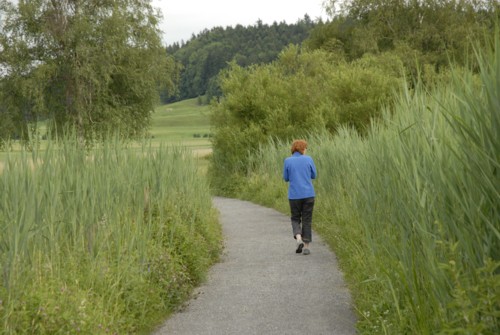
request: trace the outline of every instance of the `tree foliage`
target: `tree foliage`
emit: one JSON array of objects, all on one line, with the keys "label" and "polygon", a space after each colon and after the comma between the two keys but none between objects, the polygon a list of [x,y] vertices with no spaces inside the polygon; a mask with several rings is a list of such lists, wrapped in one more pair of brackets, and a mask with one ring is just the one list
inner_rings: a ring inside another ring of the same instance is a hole
[{"label": "tree foliage", "polygon": [[366,56],[353,63],[346,62],[323,50],[311,51],[303,51],[299,46],[291,46],[282,51],[275,62],[265,65],[254,65],[246,69],[233,62],[230,67],[221,74],[220,83],[224,95],[219,103],[214,103],[212,123],[215,133],[213,140],[213,175],[216,186],[224,192],[230,193],[232,187],[237,187],[237,176],[245,174],[248,162],[248,154],[271,139],[282,139],[287,140],[308,134],[328,131],[333,133],[342,124],[347,124],[363,132],[370,119],[378,115],[383,104],[388,101],[391,94],[398,86],[402,65],[400,61],[390,55]]},{"label": "tree foliage", "polygon": [[331,48],[332,44],[337,46],[350,59],[356,59],[368,52],[373,53],[391,51],[399,54],[412,75],[416,74],[415,64],[431,64],[436,71],[448,66],[450,58],[454,64],[466,64],[476,60],[470,49],[471,42],[491,34],[500,14],[500,3],[494,0],[348,0],[341,3],[335,0],[328,0],[325,5],[334,18],[331,22],[323,25],[312,33],[307,45],[312,48]]},{"label": "tree foliage", "polygon": [[283,49],[290,44],[300,44],[309,36],[309,32],[316,26],[317,22],[313,22],[307,14],[303,19],[299,20],[294,24],[280,23],[275,22],[271,25],[265,24],[260,20],[254,25],[245,27],[240,25],[207,29],[192,37],[188,42],[180,44],[176,43],[167,47],[167,52],[183,65],[179,95],[169,101],[191,98],[206,94],[211,96],[220,95],[220,91],[214,79],[221,70],[226,68],[229,62],[233,61],[240,66],[245,67],[255,64],[266,64],[274,61]]},{"label": "tree foliage", "polygon": [[51,128],[61,132],[68,126],[75,128],[81,139],[89,140],[103,135],[111,129],[120,129],[123,136],[134,136],[143,132],[148,125],[161,85],[173,88],[174,61],[165,56],[157,26],[159,15],[152,7],[149,0],[66,0],[58,1],[50,0],[18,1],[16,5],[12,1],[0,0],[0,11],[3,17],[0,38],[2,76],[0,80],[2,87],[0,117],[9,121],[20,135],[27,137],[27,126],[34,120],[47,119]]}]

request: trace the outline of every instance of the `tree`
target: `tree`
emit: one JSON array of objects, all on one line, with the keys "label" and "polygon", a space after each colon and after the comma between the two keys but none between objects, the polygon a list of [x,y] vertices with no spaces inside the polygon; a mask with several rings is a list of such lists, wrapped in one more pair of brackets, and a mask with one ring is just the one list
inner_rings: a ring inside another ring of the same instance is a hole
[{"label": "tree", "polygon": [[[402,43],[409,45],[413,49],[418,50],[430,56],[433,63],[439,65],[448,63],[448,56],[454,57],[459,61],[464,61],[465,50],[471,41],[467,38],[475,40],[478,36],[484,33],[484,29],[492,30],[499,17],[500,7],[498,0],[347,0],[338,5],[338,0],[327,0],[325,4],[328,12],[332,15],[338,14],[357,22],[359,31],[356,36],[357,40],[363,35],[376,42],[375,47],[376,51],[383,51],[392,50]],[[368,51],[373,53],[373,49]]]},{"label": "tree", "polygon": [[229,62],[235,60],[238,65],[246,67],[255,64],[269,63],[275,60],[280,52],[290,44],[301,44],[308,36],[310,31],[316,24],[306,14],[303,20],[299,20],[294,24],[289,25],[284,22],[279,23],[275,22],[271,25],[265,24],[259,19],[254,25],[247,26],[237,25],[233,27],[215,27],[209,30],[205,29],[180,47],[175,44],[166,48],[167,52],[173,55],[177,61],[181,63],[183,67],[181,73],[179,95],[170,101],[196,97],[205,94],[211,95],[221,90],[216,86],[217,76],[221,70],[227,68]]},{"label": "tree", "polygon": [[6,115],[17,115],[22,121],[22,136],[26,137],[26,125],[36,120],[47,119],[51,128],[63,133],[68,126],[75,129],[80,139],[88,141],[104,135],[111,129],[119,129],[123,136],[138,136],[148,127],[151,114],[158,99],[160,86],[174,87],[174,61],[165,55],[157,25],[161,14],[152,7],[149,0],[19,0],[16,5],[13,1],[0,0],[0,14],[3,18],[0,33],[0,67],[2,71],[0,79],[3,87],[8,87],[11,92],[8,98],[5,94],[0,97]]},{"label": "tree", "polygon": [[292,45],[280,52],[277,61],[267,64],[242,67],[234,62],[218,76],[222,94],[218,102],[212,101],[212,114],[211,123],[213,132],[212,143],[213,150],[210,174],[214,188],[229,196],[238,186],[239,176],[245,175],[250,164],[249,155],[272,138],[287,141],[317,133],[335,133],[341,125],[356,128],[360,134],[365,134],[372,118],[380,117],[382,107],[391,104],[392,94],[402,85],[400,80],[402,65],[399,59],[391,54],[367,55],[352,63],[340,60],[329,52],[322,50],[308,51]]}]

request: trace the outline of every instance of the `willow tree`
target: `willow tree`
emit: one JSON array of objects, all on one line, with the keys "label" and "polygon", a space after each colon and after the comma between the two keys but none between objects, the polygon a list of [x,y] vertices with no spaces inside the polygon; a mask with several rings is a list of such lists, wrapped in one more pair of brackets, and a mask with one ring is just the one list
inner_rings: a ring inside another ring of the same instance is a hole
[{"label": "willow tree", "polygon": [[48,124],[60,133],[68,129],[75,129],[80,139],[90,140],[105,134],[111,129],[119,129],[121,134],[128,137],[142,134],[148,127],[152,112],[159,96],[159,89],[165,86],[173,88],[174,61],[167,57],[161,39],[158,24],[161,13],[153,8],[150,0],[26,0],[13,1],[0,0],[1,29],[0,34],[1,103],[3,112],[0,117],[10,117],[25,136],[28,126],[42,118],[48,120]]}]

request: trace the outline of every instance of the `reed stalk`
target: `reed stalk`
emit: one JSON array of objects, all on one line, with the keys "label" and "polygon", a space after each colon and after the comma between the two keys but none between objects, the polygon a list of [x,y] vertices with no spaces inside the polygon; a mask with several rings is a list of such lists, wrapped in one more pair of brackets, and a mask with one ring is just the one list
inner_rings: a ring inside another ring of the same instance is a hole
[{"label": "reed stalk", "polygon": [[[0,319],[2,334],[33,333],[73,333],[77,332],[97,334],[109,332],[132,333],[152,327],[186,296],[192,286],[202,280],[207,267],[218,257],[220,234],[207,183],[198,172],[196,162],[189,151],[178,147],[153,148],[145,142],[140,149],[130,148],[117,140],[107,142],[93,149],[81,148],[77,140],[70,138],[62,141],[48,141],[45,150],[23,151],[15,155],[7,154],[0,180],[0,267],[2,275],[0,289]],[[193,243],[197,247],[193,252],[185,253]]]}]

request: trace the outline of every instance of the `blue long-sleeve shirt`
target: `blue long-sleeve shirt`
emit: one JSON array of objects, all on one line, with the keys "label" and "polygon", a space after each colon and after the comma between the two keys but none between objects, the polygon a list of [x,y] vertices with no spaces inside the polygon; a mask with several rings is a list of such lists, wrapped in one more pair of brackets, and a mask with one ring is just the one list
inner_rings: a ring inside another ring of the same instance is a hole
[{"label": "blue long-sleeve shirt", "polygon": [[315,197],[315,192],[311,180],[316,178],[317,174],[316,168],[313,159],[309,156],[300,154],[299,152],[295,152],[293,155],[285,159],[284,162],[283,179],[287,182],[289,182],[288,197],[290,200],[303,199],[311,197]]}]

